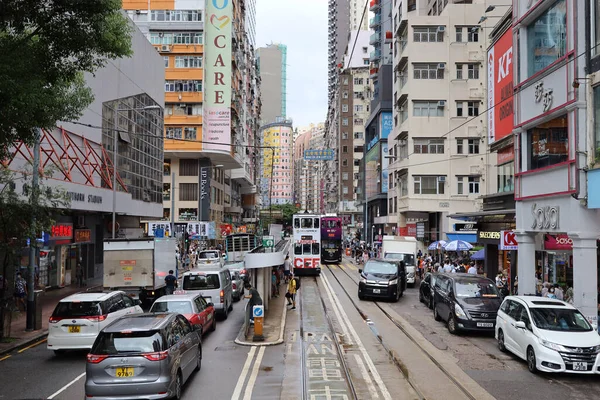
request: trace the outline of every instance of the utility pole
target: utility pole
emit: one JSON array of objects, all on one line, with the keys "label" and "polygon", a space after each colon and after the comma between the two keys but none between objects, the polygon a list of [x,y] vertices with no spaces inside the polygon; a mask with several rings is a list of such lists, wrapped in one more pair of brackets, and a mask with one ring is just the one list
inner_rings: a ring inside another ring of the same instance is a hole
[{"label": "utility pole", "polygon": [[[34,329],[35,310],[34,308],[35,296],[34,292],[35,270],[37,250],[36,245],[36,223],[35,212],[32,212],[32,216],[31,227],[32,237],[30,237],[29,250],[28,278],[27,285],[27,301],[26,324],[26,330],[30,331]],[[39,183],[40,149],[41,129],[37,128],[33,152],[32,181],[30,197],[30,203],[34,211],[38,203]]]}]

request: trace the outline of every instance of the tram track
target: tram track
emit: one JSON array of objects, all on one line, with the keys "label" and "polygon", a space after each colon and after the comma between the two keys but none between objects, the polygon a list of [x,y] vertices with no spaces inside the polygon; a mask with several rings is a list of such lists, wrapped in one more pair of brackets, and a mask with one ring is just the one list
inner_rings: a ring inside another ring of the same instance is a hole
[{"label": "tram track", "polygon": [[[441,364],[392,316],[383,308],[379,302],[373,300],[372,304],[397,328],[403,333],[405,337],[413,343],[439,370],[455,387],[469,399],[474,400],[478,399]],[[417,394],[421,400],[426,400],[427,398],[418,384],[408,372],[407,368],[399,358],[397,354],[384,343],[383,337],[374,330],[371,329],[392,360],[395,365],[405,377],[410,385]],[[337,275],[331,267],[327,264],[327,269],[337,282],[348,298],[353,306],[366,323],[370,325],[372,322],[366,313],[359,307],[357,303],[352,297]],[[358,281],[353,278],[345,269],[339,267],[338,263],[338,267],[335,271],[342,271],[358,288]]]}]

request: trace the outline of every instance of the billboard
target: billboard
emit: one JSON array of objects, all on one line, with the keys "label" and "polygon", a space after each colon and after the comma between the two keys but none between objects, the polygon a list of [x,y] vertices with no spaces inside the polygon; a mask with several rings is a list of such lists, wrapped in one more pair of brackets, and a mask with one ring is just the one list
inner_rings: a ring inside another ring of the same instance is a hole
[{"label": "billboard", "polygon": [[320,161],[322,160],[327,161],[334,160],[335,156],[334,150],[330,149],[309,149],[304,151],[304,160],[310,161],[315,160]]},{"label": "billboard", "polygon": [[382,151],[381,162],[382,166],[381,171],[381,193],[388,193],[389,179],[389,173],[388,169],[389,165],[389,160],[387,157],[389,153],[388,150],[388,142],[384,142],[382,145]]},{"label": "billboard", "polygon": [[377,165],[379,161],[380,151],[380,141],[367,152],[365,157],[366,175],[365,179],[366,197],[368,199],[378,194],[379,193],[378,182],[378,176]]},{"label": "billboard", "polygon": [[389,134],[392,132],[393,126],[393,120],[392,113],[390,112],[383,112],[381,113],[380,122],[380,138],[384,139],[388,138]]},{"label": "billboard", "polygon": [[209,221],[210,217],[211,191],[211,164],[210,159],[204,158],[199,160],[200,168],[200,173],[198,177],[199,181],[200,193],[198,200],[199,217],[199,221]]},{"label": "billboard", "polygon": [[488,135],[489,145],[511,134],[514,126],[513,109],[513,51],[512,40],[513,42],[512,30],[508,29],[494,44],[488,51],[487,59],[488,63]]},{"label": "billboard", "polygon": [[232,0],[207,0],[206,5],[205,41],[204,52],[205,61],[204,70],[204,93],[203,132],[202,136],[203,150],[215,150],[229,153],[231,149],[231,97],[232,75],[232,51],[231,47],[232,37]]}]

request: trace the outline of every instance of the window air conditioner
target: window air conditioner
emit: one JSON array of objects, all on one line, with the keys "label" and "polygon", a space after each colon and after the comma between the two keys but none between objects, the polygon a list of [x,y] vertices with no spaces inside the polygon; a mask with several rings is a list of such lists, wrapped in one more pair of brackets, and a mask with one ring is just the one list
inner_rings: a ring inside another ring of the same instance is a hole
[{"label": "window air conditioner", "polygon": [[439,101],[438,102],[438,108],[441,108],[445,107],[446,102],[445,100],[441,100]]},{"label": "window air conditioner", "polygon": [[446,180],[446,176],[439,176],[438,178],[438,182],[445,182]]},{"label": "window air conditioner", "polygon": [[445,68],[445,63],[439,63],[437,68],[439,69],[437,70],[444,70]]},{"label": "window air conditioner", "polygon": [[442,33],[445,32],[445,26],[438,26],[437,31],[438,33]]},{"label": "window air conditioner", "polygon": [[164,52],[170,52],[170,47],[167,45],[162,45],[161,47],[161,51]]}]

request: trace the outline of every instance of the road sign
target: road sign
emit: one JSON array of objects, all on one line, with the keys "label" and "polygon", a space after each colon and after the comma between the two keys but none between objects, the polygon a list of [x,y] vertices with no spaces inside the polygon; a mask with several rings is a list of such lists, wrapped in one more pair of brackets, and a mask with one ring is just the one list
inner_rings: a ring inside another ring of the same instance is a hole
[{"label": "road sign", "polygon": [[274,236],[263,236],[262,242],[262,246],[265,247],[270,248],[274,247]]},{"label": "road sign", "polygon": [[255,305],[257,306],[253,306],[253,317],[256,318],[260,318],[264,317],[264,307],[261,305]]},{"label": "road sign", "polygon": [[335,156],[335,153],[333,149],[309,149],[304,151],[304,159],[308,161],[327,161],[334,160]]},{"label": "road sign", "polygon": [[511,231],[500,231],[500,250],[516,250],[518,249],[518,245],[515,232]]}]

